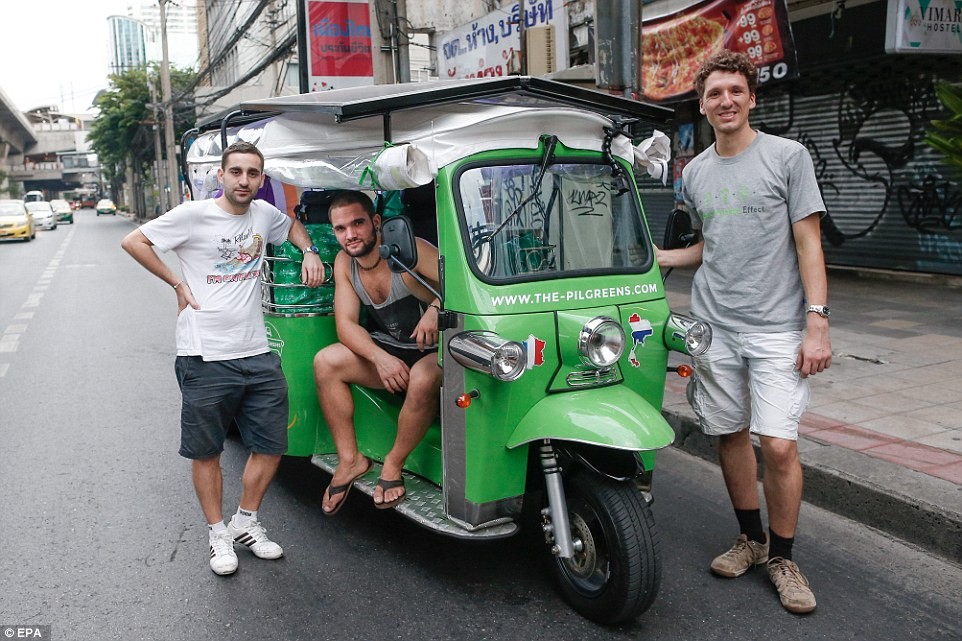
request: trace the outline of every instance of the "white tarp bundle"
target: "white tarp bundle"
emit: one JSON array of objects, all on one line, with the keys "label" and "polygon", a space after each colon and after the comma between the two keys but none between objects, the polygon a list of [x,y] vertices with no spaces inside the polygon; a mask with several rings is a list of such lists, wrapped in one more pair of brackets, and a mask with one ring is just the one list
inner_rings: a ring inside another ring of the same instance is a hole
[{"label": "white tarp bundle", "polygon": [[655,130],[652,136],[644,140],[634,147],[634,159],[635,163],[644,167],[649,175],[656,179],[660,179],[663,185],[667,183],[668,171],[668,162],[671,156],[671,142],[668,136],[659,130]]}]

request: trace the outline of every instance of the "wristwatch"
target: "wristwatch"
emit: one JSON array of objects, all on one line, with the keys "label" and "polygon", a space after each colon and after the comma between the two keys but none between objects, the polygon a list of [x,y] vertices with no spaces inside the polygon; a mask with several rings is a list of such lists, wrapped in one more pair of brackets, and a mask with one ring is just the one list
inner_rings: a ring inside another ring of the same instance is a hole
[{"label": "wristwatch", "polygon": [[831,312],[828,306],[822,305],[808,305],[806,312],[809,313],[814,313],[818,314],[824,318],[828,318]]},{"label": "wristwatch", "polygon": [[308,247],[301,250],[304,255],[311,253],[318,255],[319,255],[319,249],[316,245],[312,245]]}]

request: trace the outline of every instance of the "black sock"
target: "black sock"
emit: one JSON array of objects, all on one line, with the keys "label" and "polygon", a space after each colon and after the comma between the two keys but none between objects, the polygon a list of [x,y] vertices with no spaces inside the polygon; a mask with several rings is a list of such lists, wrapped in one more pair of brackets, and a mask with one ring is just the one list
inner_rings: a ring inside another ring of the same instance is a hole
[{"label": "black sock", "polygon": [[761,522],[760,509],[746,510],[735,509],[735,514],[739,524],[740,532],[746,535],[749,540],[762,543],[766,541],[763,527]]},{"label": "black sock", "polygon": [[787,560],[792,560],[792,549],[794,541],[794,537],[788,538],[782,537],[777,534],[773,530],[769,529],[770,537],[769,558],[781,557]]}]

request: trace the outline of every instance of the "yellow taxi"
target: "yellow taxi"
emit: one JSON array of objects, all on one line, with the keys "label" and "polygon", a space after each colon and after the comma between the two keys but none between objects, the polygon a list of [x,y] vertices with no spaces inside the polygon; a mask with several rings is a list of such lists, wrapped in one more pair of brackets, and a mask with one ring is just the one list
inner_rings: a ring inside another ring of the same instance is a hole
[{"label": "yellow taxi", "polygon": [[27,211],[23,200],[0,200],[0,240],[13,240],[17,239],[28,241],[36,237],[36,231],[32,214]]}]

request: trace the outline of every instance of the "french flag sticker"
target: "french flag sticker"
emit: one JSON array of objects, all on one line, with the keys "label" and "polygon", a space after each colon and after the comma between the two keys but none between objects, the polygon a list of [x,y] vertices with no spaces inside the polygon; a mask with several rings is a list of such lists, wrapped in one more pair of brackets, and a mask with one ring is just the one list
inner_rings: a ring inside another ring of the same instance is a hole
[{"label": "french flag sticker", "polygon": [[546,342],[530,334],[524,343],[527,359],[526,369],[531,369],[534,367],[543,365],[544,361],[544,350]]}]

